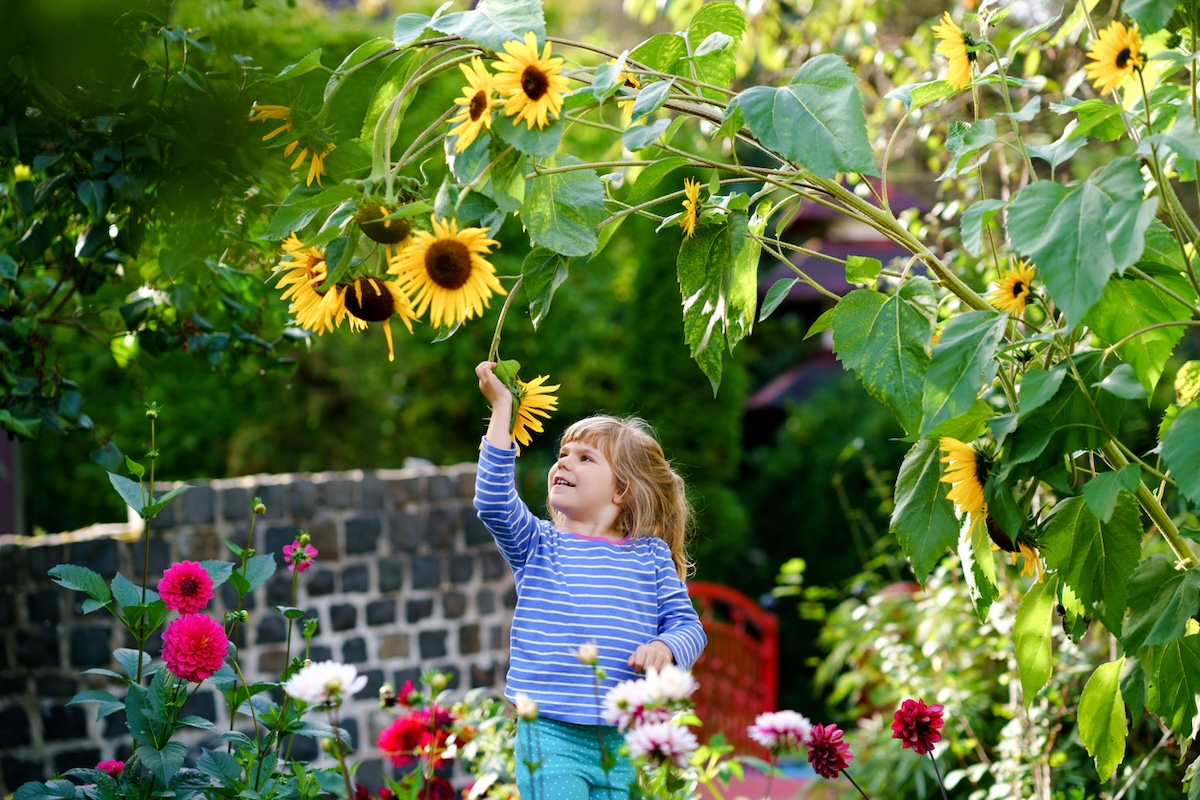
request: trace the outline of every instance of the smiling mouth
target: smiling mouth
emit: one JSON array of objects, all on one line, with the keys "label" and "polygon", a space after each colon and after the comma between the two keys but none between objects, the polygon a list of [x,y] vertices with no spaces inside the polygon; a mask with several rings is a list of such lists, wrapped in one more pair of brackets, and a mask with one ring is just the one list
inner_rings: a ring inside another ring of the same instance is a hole
[{"label": "smiling mouth", "polygon": [[553,482],[553,486],[564,486],[573,487],[574,485],[565,479],[560,477],[556,477]]}]

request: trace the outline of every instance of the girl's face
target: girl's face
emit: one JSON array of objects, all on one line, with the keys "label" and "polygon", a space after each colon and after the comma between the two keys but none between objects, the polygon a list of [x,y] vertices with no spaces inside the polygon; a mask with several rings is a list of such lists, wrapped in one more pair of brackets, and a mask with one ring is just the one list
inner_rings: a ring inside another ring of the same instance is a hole
[{"label": "girl's face", "polygon": [[561,447],[558,459],[548,472],[548,495],[551,506],[572,521],[594,521],[601,517],[615,516],[615,512],[621,501],[613,471],[608,461],[599,449],[578,441],[565,442]]}]

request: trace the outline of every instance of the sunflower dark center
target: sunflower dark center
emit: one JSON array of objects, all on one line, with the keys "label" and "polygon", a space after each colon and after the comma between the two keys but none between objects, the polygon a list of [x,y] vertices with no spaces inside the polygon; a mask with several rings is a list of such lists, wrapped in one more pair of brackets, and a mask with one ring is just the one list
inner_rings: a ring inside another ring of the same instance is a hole
[{"label": "sunflower dark center", "polygon": [[188,577],[183,580],[180,585],[180,593],[184,595],[191,596],[197,594],[199,588],[199,584],[194,578]]},{"label": "sunflower dark center", "polygon": [[1014,298],[1021,297],[1026,291],[1026,287],[1024,281],[1014,281],[1012,285],[1012,295]]},{"label": "sunflower dark center", "polygon": [[430,279],[443,289],[456,290],[465,285],[471,274],[472,269],[470,252],[462,243],[455,240],[440,240],[430,246],[425,256],[425,266]]},{"label": "sunflower dark center", "polygon": [[962,32],[962,36],[964,47],[967,51],[966,54],[969,62],[974,63],[976,60],[977,54],[969,49],[975,46],[975,44],[970,34],[964,31]]},{"label": "sunflower dark center", "polygon": [[469,116],[472,121],[478,121],[483,114],[487,109],[488,105],[487,94],[483,91],[479,91],[472,97],[468,107]]},{"label": "sunflower dark center", "polygon": [[549,79],[543,70],[536,66],[530,65],[523,70],[520,81],[523,93],[530,101],[537,101],[549,91]]},{"label": "sunflower dark center", "polygon": [[319,291],[321,286],[324,284],[326,276],[321,269],[324,264],[324,259],[309,256],[306,266],[306,275],[314,290]]},{"label": "sunflower dark center", "polygon": [[1130,48],[1126,47],[1121,50],[1117,55],[1115,62],[1117,69],[1125,69],[1133,57],[1133,54]]},{"label": "sunflower dark center", "polygon": [[986,483],[990,466],[989,459],[979,452],[975,451],[974,467],[975,469],[975,477],[980,487],[984,487]]},{"label": "sunflower dark center", "polygon": [[356,318],[369,322],[380,322],[389,319],[395,311],[395,302],[391,293],[378,285],[374,280],[360,279],[350,287],[345,296],[346,310]]}]

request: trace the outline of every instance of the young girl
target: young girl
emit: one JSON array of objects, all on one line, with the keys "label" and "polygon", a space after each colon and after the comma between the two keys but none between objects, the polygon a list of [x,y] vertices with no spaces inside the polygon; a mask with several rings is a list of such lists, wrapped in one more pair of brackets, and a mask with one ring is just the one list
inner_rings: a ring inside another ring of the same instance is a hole
[{"label": "young girl", "polygon": [[[613,760],[623,739],[615,727],[604,725],[600,707],[607,692],[618,683],[672,663],[690,669],[707,641],[684,584],[688,564],[683,541],[689,514],[684,485],[643,421],[602,416],[588,417],[567,428],[547,482],[552,521],[537,518],[517,495],[514,476],[515,451],[510,429],[514,396],[493,372],[494,362],[482,362],[475,368],[481,390],[493,408],[477,471],[475,506],[514,573],[517,593],[505,695],[512,703],[522,694],[538,703],[536,720],[519,719],[516,752],[518,789],[525,800],[626,800],[635,775],[629,760]],[[593,652],[605,678],[597,687],[590,659]]]}]

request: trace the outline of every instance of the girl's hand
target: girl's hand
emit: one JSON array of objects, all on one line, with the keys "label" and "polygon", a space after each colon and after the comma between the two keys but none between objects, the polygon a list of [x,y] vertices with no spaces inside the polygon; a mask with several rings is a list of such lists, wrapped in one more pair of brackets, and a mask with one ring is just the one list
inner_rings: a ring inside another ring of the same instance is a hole
[{"label": "girl's hand", "polygon": [[507,400],[511,403],[512,395],[510,390],[498,377],[494,371],[497,362],[483,361],[478,364],[475,369],[481,392],[493,407]]},{"label": "girl's hand", "polygon": [[494,372],[495,362],[483,361],[478,364],[475,369],[481,391],[491,406],[491,415],[485,438],[489,443],[506,451],[514,446],[511,434],[511,420],[514,400],[512,392],[498,377]]},{"label": "girl's hand", "polygon": [[654,640],[646,644],[640,645],[628,659],[627,665],[633,668],[636,673],[641,674],[652,668],[659,672],[666,666],[674,663],[673,654],[667,645],[660,640]]}]

